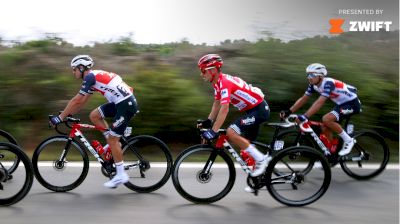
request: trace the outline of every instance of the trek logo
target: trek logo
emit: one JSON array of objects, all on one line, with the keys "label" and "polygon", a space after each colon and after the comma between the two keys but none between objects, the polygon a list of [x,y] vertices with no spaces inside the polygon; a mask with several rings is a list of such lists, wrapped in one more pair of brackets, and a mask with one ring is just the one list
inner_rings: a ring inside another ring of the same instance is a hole
[{"label": "trek logo", "polygon": [[[392,25],[392,21],[349,21],[349,32],[376,32],[384,30],[385,31],[391,31],[390,26]],[[328,31],[332,34],[340,34],[344,32],[343,28],[342,30],[342,25],[344,24],[345,20],[341,18],[337,18],[333,19],[330,19],[329,22],[332,28]]]}]

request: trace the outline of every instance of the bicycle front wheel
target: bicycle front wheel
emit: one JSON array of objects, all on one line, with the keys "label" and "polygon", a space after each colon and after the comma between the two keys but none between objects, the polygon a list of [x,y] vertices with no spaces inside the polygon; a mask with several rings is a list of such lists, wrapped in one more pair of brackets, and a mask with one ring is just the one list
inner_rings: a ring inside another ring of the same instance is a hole
[{"label": "bicycle front wheel", "polygon": [[53,136],[43,141],[35,150],[32,157],[32,164],[34,169],[35,177],[41,185],[50,190],[57,192],[64,192],[72,190],[79,186],[86,177],[89,169],[89,160],[87,154],[76,140],[70,139],[66,136]]},{"label": "bicycle front wheel", "polygon": [[127,140],[127,143],[122,146],[125,169],[130,178],[128,183],[124,185],[135,192],[146,193],[154,191],[162,187],[168,180],[170,176],[173,163],[172,156],[167,145],[159,139],[152,136],[142,135],[133,137]]},{"label": "bicycle front wheel", "polygon": [[[282,150],[271,160],[267,168],[266,177],[266,182],[267,188],[272,197],[281,203],[290,206],[302,206],[307,205],[316,201],[325,194],[330,184],[331,178],[331,172],[330,167],[323,155],[314,149],[306,146],[294,146]],[[313,166],[311,170],[306,169],[311,161],[318,162],[320,167]]]},{"label": "bicycle front wheel", "polygon": [[344,172],[353,178],[361,180],[365,179],[369,179],[374,177],[380,174],[385,168],[389,160],[389,148],[386,143],[384,139],[378,134],[374,132],[370,131],[363,131],[355,134],[356,143],[352,149],[351,153],[341,158],[340,164]]},{"label": "bicycle front wheel", "polygon": [[234,164],[229,156],[222,150],[212,148],[207,145],[197,145],[189,148],[180,153],[175,162],[172,173],[172,178],[174,186],[179,194],[186,199],[195,203],[213,203],[225,197],[231,190],[234,184],[236,176]]},{"label": "bicycle front wheel", "polygon": [[[30,160],[26,154],[18,146],[9,143],[1,142],[0,145],[0,205],[11,205],[16,203],[23,199],[28,193],[31,188],[33,181],[33,169]],[[15,157],[20,161],[18,169],[14,169],[13,174],[7,171],[10,170],[10,166],[13,166],[15,162]]]}]

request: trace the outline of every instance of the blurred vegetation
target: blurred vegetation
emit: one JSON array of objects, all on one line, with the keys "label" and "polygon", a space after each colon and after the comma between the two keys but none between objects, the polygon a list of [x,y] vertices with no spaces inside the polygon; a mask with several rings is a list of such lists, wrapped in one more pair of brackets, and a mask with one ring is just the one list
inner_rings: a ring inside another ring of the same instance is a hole
[{"label": "blurred vegetation", "polygon": [[[357,87],[364,111],[352,121],[360,128],[374,129],[386,138],[397,158],[399,130],[399,32],[394,32],[348,33],[333,37],[320,36],[287,42],[276,39],[261,39],[255,43],[244,40],[227,40],[216,46],[194,45],[185,40],[178,43],[158,44],[138,44],[133,42],[131,37],[123,37],[112,43],[96,43],[92,46],[77,47],[57,37],[48,37],[42,40],[19,43],[9,46],[0,41],[0,99],[0,128],[10,132],[20,141],[26,150],[33,150],[38,143],[55,132],[47,128],[47,115],[56,113],[64,108],[69,99],[79,91],[81,81],[72,77],[69,65],[71,58],[78,54],[89,54],[95,59],[95,68],[111,71],[121,75],[133,88],[140,107],[140,112],[132,121],[135,134],[148,134],[155,135],[172,144],[179,143],[189,144],[198,141],[195,130],[195,119],[206,118],[211,108],[213,89],[199,77],[199,72],[196,66],[198,58],[207,53],[219,53],[224,59],[223,72],[239,76],[248,82],[263,89],[272,111],[271,121],[278,121],[278,111],[290,107],[304,92],[307,86],[307,81],[304,70],[308,64],[318,62],[326,65],[331,76]],[[105,102],[102,96],[97,94],[79,115],[86,121],[89,113],[92,109]],[[334,104],[330,102],[313,119],[319,119],[321,115],[331,110]],[[271,130],[263,127],[260,139],[267,141]],[[238,113],[233,109],[228,118],[229,122]]]}]

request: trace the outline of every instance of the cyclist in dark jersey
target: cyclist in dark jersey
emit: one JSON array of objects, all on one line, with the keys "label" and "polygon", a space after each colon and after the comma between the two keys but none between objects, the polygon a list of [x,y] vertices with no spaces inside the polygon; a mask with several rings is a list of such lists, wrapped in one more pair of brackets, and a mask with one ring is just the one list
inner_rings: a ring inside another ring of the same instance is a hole
[{"label": "cyclist in dark jersey", "polygon": [[[79,93],[72,98],[60,115],[52,117],[50,121],[53,126],[61,122],[67,115],[76,113],[85,105],[94,91],[100,92],[109,102],[102,105],[92,111],[89,116],[94,125],[109,129],[110,130],[103,133],[111,150],[116,168],[116,175],[109,181],[104,184],[105,187],[114,188],[121,184],[128,182],[129,178],[128,174],[124,170],[122,150],[119,141],[125,130],[131,118],[138,112],[137,103],[133,93],[133,89],[125,83],[119,75],[110,72],[99,70],[92,70],[94,63],[91,57],[87,55],[78,55],[71,60],[71,65],[75,78],[79,79],[83,79],[82,85]],[[110,129],[105,120],[106,117],[113,117],[113,123]]]}]

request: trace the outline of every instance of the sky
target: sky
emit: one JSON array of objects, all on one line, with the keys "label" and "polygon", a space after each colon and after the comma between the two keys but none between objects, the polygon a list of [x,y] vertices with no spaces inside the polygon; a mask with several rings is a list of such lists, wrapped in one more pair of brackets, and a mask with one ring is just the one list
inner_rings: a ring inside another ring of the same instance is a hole
[{"label": "sky", "polygon": [[[122,37],[131,37],[134,42],[146,44],[151,43],[159,44],[186,40],[192,43],[214,45],[226,40],[245,39],[251,41],[272,36],[286,41],[319,35],[329,35],[329,19],[339,17],[361,20],[393,20],[393,28],[398,29],[399,13],[399,0],[393,0],[259,0],[111,0],[5,0],[0,2],[1,11],[0,16],[0,37],[3,41],[24,41],[44,38],[47,34],[54,34],[75,45],[84,45],[99,42],[116,41]],[[339,9],[383,9],[382,15],[344,15],[339,13]]]}]

